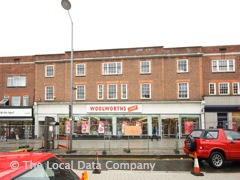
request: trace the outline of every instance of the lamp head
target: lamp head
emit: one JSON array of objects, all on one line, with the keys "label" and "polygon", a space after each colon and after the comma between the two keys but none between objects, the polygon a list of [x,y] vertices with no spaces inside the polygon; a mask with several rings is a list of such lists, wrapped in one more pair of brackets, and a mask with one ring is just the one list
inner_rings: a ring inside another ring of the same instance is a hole
[{"label": "lamp head", "polygon": [[62,7],[66,10],[70,10],[71,8],[71,2],[70,4],[69,0],[62,0],[61,3]]}]

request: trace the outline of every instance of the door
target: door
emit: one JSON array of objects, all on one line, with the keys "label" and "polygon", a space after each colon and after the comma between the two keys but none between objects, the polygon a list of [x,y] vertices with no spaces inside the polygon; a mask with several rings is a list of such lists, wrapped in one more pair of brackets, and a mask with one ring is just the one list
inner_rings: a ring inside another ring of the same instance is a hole
[{"label": "door", "polygon": [[177,134],[177,129],[178,125],[177,127],[178,119],[176,118],[165,118],[167,119],[162,119],[162,133],[163,137],[171,137],[175,138]]}]

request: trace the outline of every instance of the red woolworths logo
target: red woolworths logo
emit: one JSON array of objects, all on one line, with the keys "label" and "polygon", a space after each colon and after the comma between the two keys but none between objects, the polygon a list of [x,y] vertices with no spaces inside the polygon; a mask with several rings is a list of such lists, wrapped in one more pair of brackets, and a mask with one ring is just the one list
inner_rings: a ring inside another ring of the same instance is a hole
[{"label": "red woolworths logo", "polygon": [[133,105],[135,106],[128,107],[128,112],[130,112],[138,110],[138,106],[137,105]]}]

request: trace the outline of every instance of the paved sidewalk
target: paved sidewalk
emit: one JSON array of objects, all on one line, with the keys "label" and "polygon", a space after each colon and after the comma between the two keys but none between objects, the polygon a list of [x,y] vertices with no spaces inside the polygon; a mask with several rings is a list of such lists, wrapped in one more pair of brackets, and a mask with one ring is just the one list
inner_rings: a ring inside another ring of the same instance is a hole
[{"label": "paved sidewalk", "polygon": [[[166,139],[168,138],[157,141],[156,140],[152,141],[148,139],[133,139],[127,140],[128,139],[95,140],[73,140],[72,150],[76,150],[76,153],[72,153],[71,155],[83,155],[92,156],[96,155],[96,151],[100,156],[106,151],[106,155],[110,155],[114,156],[117,155],[126,156],[130,155],[141,156],[148,156],[171,155],[184,155],[183,149],[184,139],[179,139],[181,140],[175,141],[177,140],[172,138]],[[30,140],[18,140],[20,141],[12,140],[8,140],[6,143],[5,141],[0,143],[0,151],[10,151],[18,149],[20,146],[27,145],[31,148],[33,148],[39,151],[43,151],[40,149],[42,146],[42,140],[28,139]],[[59,155],[66,155],[66,149],[56,149],[58,143],[59,144],[66,145],[66,141],[63,140],[59,141],[55,140],[55,149],[48,151]],[[127,152],[126,149],[130,149],[130,153]],[[180,151],[178,154],[176,150]]]},{"label": "paved sidewalk", "polygon": [[[240,173],[204,173],[204,176],[195,176],[188,172],[161,172],[152,171],[154,172],[144,171],[133,171],[117,170],[114,170],[110,171],[102,171],[101,174],[92,174],[92,171],[88,171],[88,180],[148,180],[146,179],[153,180],[174,180],[172,179],[181,180],[189,180],[189,179],[193,180],[197,179],[197,180],[201,179],[212,180],[216,179],[219,180],[224,180],[228,179],[235,180],[239,180],[240,174]],[[77,170],[73,170],[81,177],[82,177],[82,172],[84,171]]]}]

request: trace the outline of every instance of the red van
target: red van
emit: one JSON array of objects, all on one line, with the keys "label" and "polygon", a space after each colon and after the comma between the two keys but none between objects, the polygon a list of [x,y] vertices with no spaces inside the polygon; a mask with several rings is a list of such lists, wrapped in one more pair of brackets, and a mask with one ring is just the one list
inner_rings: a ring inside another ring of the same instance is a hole
[{"label": "red van", "polygon": [[31,179],[51,179],[62,180],[60,179],[69,180],[73,180],[80,179],[72,170],[71,164],[65,163],[59,159],[53,154],[49,153],[27,152],[0,152],[0,180],[8,180]]}]

